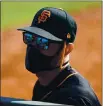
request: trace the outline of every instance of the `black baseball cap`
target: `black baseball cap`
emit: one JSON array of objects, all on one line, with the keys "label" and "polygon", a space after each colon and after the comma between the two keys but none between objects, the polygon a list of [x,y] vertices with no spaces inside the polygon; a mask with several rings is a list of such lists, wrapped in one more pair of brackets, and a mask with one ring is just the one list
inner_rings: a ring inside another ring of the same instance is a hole
[{"label": "black baseball cap", "polygon": [[19,28],[18,30],[30,32],[46,38],[54,41],[66,41],[68,43],[72,43],[74,42],[77,30],[77,25],[75,21],[72,16],[70,16],[67,12],[60,8],[61,9],[57,8],[49,7],[45,7],[41,9],[35,14],[35,15],[33,20],[31,26],[26,27],[22,28]]}]

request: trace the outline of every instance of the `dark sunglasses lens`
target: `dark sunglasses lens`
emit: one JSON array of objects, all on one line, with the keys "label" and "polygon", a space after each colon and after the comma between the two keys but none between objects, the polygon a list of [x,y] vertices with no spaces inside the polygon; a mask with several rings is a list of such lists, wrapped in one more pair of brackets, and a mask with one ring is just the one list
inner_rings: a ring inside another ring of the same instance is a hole
[{"label": "dark sunglasses lens", "polygon": [[23,36],[24,43],[28,44],[32,42],[34,38],[33,39],[33,35],[28,33],[24,33]]},{"label": "dark sunglasses lens", "polygon": [[42,49],[43,49],[47,50],[48,48],[48,39],[43,38],[41,37],[37,37],[36,42],[38,46]]}]

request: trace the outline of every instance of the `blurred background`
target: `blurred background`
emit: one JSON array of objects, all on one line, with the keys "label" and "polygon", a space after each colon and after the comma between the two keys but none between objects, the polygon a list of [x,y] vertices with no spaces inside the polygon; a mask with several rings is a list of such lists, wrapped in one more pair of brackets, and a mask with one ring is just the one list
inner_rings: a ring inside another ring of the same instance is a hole
[{"label": "blurred background", "polygon": [[26,46],[23,42],[22,40],[22,36],[21,32],[17,31],[16,29],[20,27],[29,26],[31,23],[35,13],[41,8],[46,6],[47,7],[53,7],[62,8],[68,12],[69,14],[73,16],[77,23],[78,27],[77,35],[74,47],[75,47],[73,51],[70,56],[70,62],[72,66],[73,67],[79,71],[90,83],[92,87],[97,95],[101,103],[102,101],[102,58],[102,52],[101,46],[102,44],[102,30],[101,25],[102,27],[101,8],[101,2],[86,2],[82,1],[84,2],[1,2],[1,96],[11,97],[24,99],[29,100],[31,100],[32,94],[32,90],[34,86],[37,79],[37,77],[33,74],[29,72],[25,69],[25,54]]}]

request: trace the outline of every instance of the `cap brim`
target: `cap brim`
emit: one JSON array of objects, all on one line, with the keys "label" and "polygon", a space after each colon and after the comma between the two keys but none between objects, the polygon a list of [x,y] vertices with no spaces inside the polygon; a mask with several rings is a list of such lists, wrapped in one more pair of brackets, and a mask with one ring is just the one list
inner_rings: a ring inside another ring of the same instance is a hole
[{"label": "cap brim", "polygon": [[48,39],[55,41],[63,41],[63,40],[57,37],[56,37],[50,33],[42,29],[37,27],[33,27],[29,26],[30,27],[18,28],[17,30],[25,31],[33,33]]}]

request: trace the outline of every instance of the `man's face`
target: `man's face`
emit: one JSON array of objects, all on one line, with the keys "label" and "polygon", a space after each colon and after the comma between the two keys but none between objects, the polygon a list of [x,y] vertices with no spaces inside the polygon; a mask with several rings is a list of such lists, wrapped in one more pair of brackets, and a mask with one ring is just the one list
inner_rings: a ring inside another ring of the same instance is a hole
[{"label": "man's face", "polygon": [[51,42],[51,41],[44,38],[39,37],[35,38],[33,38],[28,34],[26,38],[23,39],[24,41],[27,45],[26,60],[25,62],[27,70],[32,71],[34,73],[38,72],[39,70],[39,72],[45,70],[50,70],[58,66],[59,64],[60,56],[60,52],[61,50],[59,49],[63,49],[60,47],[62,47],[62,43],[55,42]]}]

